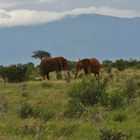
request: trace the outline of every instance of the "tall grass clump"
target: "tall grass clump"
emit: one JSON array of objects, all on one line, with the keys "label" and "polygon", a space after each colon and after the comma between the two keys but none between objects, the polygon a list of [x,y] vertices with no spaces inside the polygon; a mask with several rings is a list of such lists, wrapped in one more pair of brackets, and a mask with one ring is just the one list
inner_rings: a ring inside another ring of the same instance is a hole
[{"label": "tall grass clump", "polygon": [[108,106],[110,109],[118,109],[123,107],[124,106],[125,100],[124,96],[120,93],[111,93],[109,96],[108,101],[109,99]]},{"label": "tall grass clump", "polygon": [[5,111],[6,111],[7,107],[7,103],[4,95],[0,92],[0,118]]},{"label": "tall grass clump", "polygon": [[36,138],[39,138],[39,136],[43,130],[44,129],[43,126],[33,123],[31,124],[22,124],[17,127],[16,132],[17,135],[24,136],[29,135],[36,136]]},{"label": "tall grass clump", "polygon": [[34,107],[29,104],[25,102],[24,101],[21,105],[21,106],[18,112],[19,116],[23,119],[30,117],[38,118],[44,121],[45,122],[46,122],[51,119],[54,118],[54,114],[55,115],[53,111],[49,109],[42,109],[39,107]]},{"label": "tall grass clump", "polygon": [[30,105],[26,103],[22,103],[20,110],[19,108],[19,112],[18,112],[20,117],[22,118],[26,118],[30,116],[32,116],[33,112],[33,107]]},{"label": "tall grass clump", "polygon": [[124,91],[123,89],[123,94],[126,99],[127,105],[133,104],[132,103],[136,97],[137,95],[137,90],[139,89],[138,85],[134,79],[132,78],[130,79],[128,79],[125,84]]},{"label": "tall grass clump", "polygon": [[100,130],[100,140],[126,140],[131,136],[129,136],[125,133],[119,130],[114,129],[110,129],[104,128]]}]

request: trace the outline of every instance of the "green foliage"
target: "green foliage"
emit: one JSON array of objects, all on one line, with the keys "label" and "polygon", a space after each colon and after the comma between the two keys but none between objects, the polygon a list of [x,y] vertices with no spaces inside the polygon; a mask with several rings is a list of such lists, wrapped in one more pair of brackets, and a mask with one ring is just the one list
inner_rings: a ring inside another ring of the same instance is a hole
[{"label": "green foliage", "polygon": [[39,118],[46,122],[54,117],[54,112],[50,110],[46,109],[45,110],[38,107],[33,107],[29,104],[27,103],[23,103],[19,111],[19,113],[20,117],[24,119],[25,118],[30,117]]},{"label": "green foliage", "polygon": [[6,110],[7,108],[7,104],[4,94],[0,92],[0,119],[1,117]]},{"label": "green foliage", "polygon": [[64,116],[68,117],[69,118],[79,118],[82,114],[84,112],[84,108],[83,107],[78,100],[71,99],[70,101],[69,99],[69,103],[68,103],[66,111],[64,112]]},{"label": "green foliage", "polygon": [[40,114],[40,118],[44,120],[46,122],[54,117],[54,112],[50,110],[43,110]]},{"label": "green foliage", "polygon": [[[95,79],[88,77],[81,79],[75,80],[68,84],[64,80],[51,82],[45,81],[30,81],[22,83],[4,83],[0,82],[0,104],[3,106],[0,109],[2,112],[2,116],[0,119],[0,139],[15,140],[33,140],[37,139],[41,140],[70,139],[80,139],[78,140],[93,139],[97,140],[102,139],[110,140],[129,139],[140,140],[139,128],[140,129],[139,121],[140,123],[140,112],[139,108],[140,104],[140,98],[137,93],[140,93],[140,89],[139,70],[129,69],[123,72],[116,71],[120,74],[126,74],[125,79],[120,79],[116,82],[115,77],[116,79],[118,75],[112,71],[115,80],[109,79],[104,79],[107,73],[103,73],[99,87]],[[92,94],[88,94],[88,91],[92,91],[93,88],[93,93],[97,90],[101,90],[103,94],[96,95],[95,97],[98,101],[91,100],[85,95],[89,96],[94,97]],[[131,94],[135,95],[131,97],[133,102],[127,106],[127,99]],[[88,104],[87,101],[88,100],[93,102],[93,104]],[[83,95],[87,100],[83,101]],[[104,132],[100,132],[101,128],[103,128]],[[20,112],[25,117],[21,117]],[[122,102],[118,101],[121,97]],[[94,88],[98,88],[95,90]],[[27,119],[20,119],[25,118]]]},{"label": "green foliage", "polygon": [[36,50],[38,51],[33,51],[33,55],[32,56],[33,58],[37,58],[42,59],[44,57],[51,57],[51,54],[48,52],[41,50]]},{"label": "green foliage", "polygon": [[129,135],[127,135],[121,131],[115,130],[104,128],[105,129],[101,129],[100,132],[100,139],[103,140],[127,140],[128,136]]},{"label": "green foliage", "polygon": [[21,90],[21,94],[23,97],[27,97],[29,94],[28,95],[27,85],[25,84],[23,84]]},{"label": "green foliage", "polygon": [[127,66],[126,62],[122,59],[118,60],[116,60],[116,62],[112,65],[115,67],[120,71],[122,71],[127,68]]},{"label": "green foliage", "polygon": [[31,135],[36,136],[42,132],[40,131],[44,128],[43,127],[34,123],[35,124],[29,124],[25,125],[27,124],[23,125],[25,124],[19,126],[16,131],[16,134],[19,135],[23,136],[27,135]]},{"label": "green foliage", "polygon": [[22,103],[21,107],[19,111],[19,114],[21,118],[26,118],[30,116],[32,116],[34,111],[33,112],[33,107],[30,105],[26,103]]},{"label": "green foliage", "polygon": [[111,66],[113,62],[110,60],[104,60],[102,63],[102,64],[103,67],[107,67]]},{"label": "green foliage", "polygon": [[57,80],[61,80],[62,79],[62,75],[60,71],[58,74],[57,72]]},{"label": "green foliage", "polygon": [[43,88],[49,88],[53,86],[50,82],[42,82],[41,85]]},{"label": "green foliage", "polygon": [[127,100],[127,104],[129,105],[133,102],[135,97],[137,96],[136,91],[139,87],[138,86],[136,82],[135,82],[133,78],[129,79],[126,81],[126,83],[123,93]]},{"label": "green foliage", "polygon": [[66,125],[62,125],[54,134],[57,138],[60,137],[64,136],[68,136],[68,137],[73,135],[76,130],[78,129],[79,125],[77,124],[64,124]]},{"label": "green foliage", "polygon": [[[118,59],[120,60],[116,60],[115,62],[112,62],[112,66],[116,68],[120,71],[122,71],[127,68],[135,68],[139,69],[140,67],[140,61],[133,59],[126,60],[122,59]],[[108,67],[108,64],[112,61],[109,60],[105,61],[107,60],[103,61],[103,63],[102,63],[104,67]]]},{"label": "green foliage", "polygon": [[118,109],[124,106],[124,98],[122,94],[120,93],[112,93],[109,97],[109,105],[108,106],[112,109]]},{"label": "green foliage", "polygon": [[71,87],[69,91],[69,96],[73,99],[77,100],[86,106],[88,106],[101,103],[102,104],[106,104],[105,98],[106,100],[107,95],[106,91],[107,79],[104,80],[100,82],[99,86],[97,82],[94,78],[84,78],[86,79],[82,79],[82,81],[77,83],[74,83]]},{"label": "green foliage", "polygon": [[31,74],[31,67],[27,65],[17,64],[19,65],[13,65],[6,67],[1,68],[0,71],[0,75],[4,80],[5,81],[7,80],[9,82],[21,82],[26,80],[29,79],[29,75]]},{"label": "green foliage", "polygon": [[125,114],[119,113],[120,114],[116,114],[114,118],[114,121],[118,122],[122,122],[126,120],[127,118]]},{"label": "green foliage", "polygon": [[70,61],[68,62],[70,70],[74,73],[75,71],[77,62],[73,61]]},{"label": "green foliage", "polygon": [[99,86],[97,82],[93,77],[91,78],[85,78],[78,82],[71,85],[70,89],[68,90],[68,94],[70,98],[69,103],[68,101],[67,109],[64,114],[66,116],[72,118],[79,118],[85,110],[85,106],[92,106],[96,104],[100,104],[106,106],[107,106],[109,101],[108,100],[108,94],[106,92],[106,88],[108,80],[109,79],[105,79],[100,82],[100,84]]}]

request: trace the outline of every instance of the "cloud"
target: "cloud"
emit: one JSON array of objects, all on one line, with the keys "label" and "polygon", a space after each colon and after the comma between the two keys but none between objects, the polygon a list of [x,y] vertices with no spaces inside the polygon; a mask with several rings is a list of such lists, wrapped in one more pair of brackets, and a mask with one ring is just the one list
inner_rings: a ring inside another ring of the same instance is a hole
[{"label": "cloud", "polygon": [[19,5],[21,5],[21,6],[25,4],[35,4],[48,3],[53,2],[58,0],[0,0],[0,8],[4,8],[15,7]]},{"label": "cloud", "polygon": [[24,26],[37,24],[41,24],[50,22],[58,20],[60,20],[65,17],[68,16],[77,16],[83,14],[98,14],[112,16],[124,18],[129,18],[140,17],[140,13],[134,12],[136,11],[128,10],[122,10],[109,8],[103,7],[98,8],[94,7],[90,7],[88,8],[77,8],[72,10],[61,12],[55,12],[45,11],[27,10],[14,10],[10,11],[2,10],[1,8],[0,13],[0,27],[5,27],[20,26]]}]

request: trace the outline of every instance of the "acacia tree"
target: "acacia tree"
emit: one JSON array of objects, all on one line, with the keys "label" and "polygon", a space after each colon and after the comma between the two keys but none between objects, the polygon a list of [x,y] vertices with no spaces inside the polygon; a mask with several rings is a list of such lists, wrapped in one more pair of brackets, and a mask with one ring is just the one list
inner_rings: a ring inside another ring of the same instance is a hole
[{"label": "acacia tree", "polygon": [[39,58],[41,61],[43,57],[49,57],[50,59],[51,55],[49,52],[48,52],[41,50],[36,50],[38,51],[33,51],[33,53],[32,57],[36,59]]}]

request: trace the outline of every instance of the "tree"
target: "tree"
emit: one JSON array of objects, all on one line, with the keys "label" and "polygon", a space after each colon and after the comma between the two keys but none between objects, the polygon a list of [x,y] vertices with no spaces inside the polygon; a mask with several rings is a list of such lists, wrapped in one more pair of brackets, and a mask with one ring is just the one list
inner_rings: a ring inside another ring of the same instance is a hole
[{"label": "tree", "polygon": [[36,50],[38,51],[34,51],[32,57],[37,59],[38,58],[42,60],[43,57],[51,57],[51,54],[48,52],[40,50]]},{"label": "tree", "polygon": [[106,67],[110,67],[111,66],[113,62],[110,60],[104,60],[102,63],[103,66]]},{"label": "tree", "polygon": [[128,67],[128,63],[127,65],[128,62],[126,60],[120,59],[118,60],[117,60],[113,63],[113,67],[117,68],[119,71],[122,71]]}]

